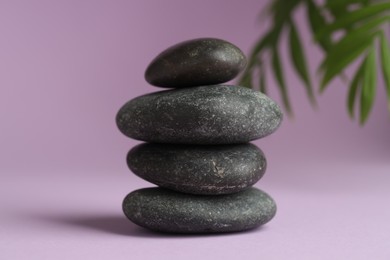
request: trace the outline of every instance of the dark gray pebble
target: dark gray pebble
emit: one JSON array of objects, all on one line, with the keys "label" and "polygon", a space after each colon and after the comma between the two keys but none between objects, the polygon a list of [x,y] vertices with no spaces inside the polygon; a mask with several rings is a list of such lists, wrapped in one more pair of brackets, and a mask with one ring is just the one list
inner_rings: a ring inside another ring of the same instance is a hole
[{"label": "dark gray pebble", "polygon": [[255,228],[266,223],[272,219],[276,212],[276,205],[272,198],[261,190],[255,188],[251,188],[241,192],[227,195],[214,196],[196,195],[192,195],[171,191],[167,189],[157,188],[148,188],[135,191],[126,196],[123,202],[123,209],[125,214],[132,222],[143,227],[156,231],[176,233],[216,233],[242,231]]},{"label": "dark gray pebble", "polygon": [[282,118],[282,113],[278,105],[268,97],[257,91],[243,87],[223,85],[208,86],[162,91],[138,97],[126,103],[119,111],[116,118],[117,125],[120,131],[128,137],[149,142],[185,144],[225,144],[244,143],[267,136],[275,131],[280,125]]},{"label": "dark gray pebble", "polygon": [[232,44],[223,40],[211,38],[202,38],[187,41],[177,44],[164,51],[155,58],[148,67],[145,73],[145,78],[150,84],[161,87],[167,87],[180,88],[196,86],[217,84],[226,82],[234,78],[246,66],[246,59],[241,50]]},{"label": "dark gray pebble", "polygon": [[233,193],[246,189],[256,183],[263,175],[266,169],[266,160],[264,154],[259,148],[252,144],[224,145],[213,146],[189,145],[155,144],[147,144],[143,143],[130,150],[127,157],[127,163],[132,172],[145,180],[162,187],[186,193],[210,195],[226,194]]}]

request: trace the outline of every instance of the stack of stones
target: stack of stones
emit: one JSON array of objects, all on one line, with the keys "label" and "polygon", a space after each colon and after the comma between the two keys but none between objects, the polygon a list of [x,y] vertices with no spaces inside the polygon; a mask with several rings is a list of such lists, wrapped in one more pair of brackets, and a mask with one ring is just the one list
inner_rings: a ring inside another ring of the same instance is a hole
[{"label": "stack of stones", "polygon": [[232,44],[222,40],[210,38],[201,38],[180,43],[169,48],[157,56],[146,69],[145,78],[150,84],[160,87],[173,89],[141,96],[127,102],[119,111],[116,119],[117,125],[121,132],[131,138],[148,142],[139,145],[130,150],[127,157],[127,164],[132,172],[147,181],[160,186],[136,190],[127,195],[123,202],[123,211],[131,221],[141,226],[155,231],[181,233],[209,233],[241,231],[251,229],[266,223],[275,216],[276,206],[272,198],[264,192],[252,186],[262,177],[266,169],[266,158],[259,148],[248,142],[269,135],[277,129],[282,119],[282,114],[278,105],[264,94],[244,87],[228,85],[216,85],[233,79],[246,66],[246,59],[242,51]]}]

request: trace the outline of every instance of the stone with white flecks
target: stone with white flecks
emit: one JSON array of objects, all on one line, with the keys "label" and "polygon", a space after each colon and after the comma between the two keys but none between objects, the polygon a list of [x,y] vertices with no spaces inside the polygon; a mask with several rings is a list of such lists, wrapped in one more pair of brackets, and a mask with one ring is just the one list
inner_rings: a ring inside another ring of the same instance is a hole
[{"label": "stone with white flecks", "polygon": [[145,79],[151,84],[159,87],[176,88],[180,88],[218,84],[226,82],[233,79],[246,66],[246,60],[245,56],[239,48],[232,44],[223,40],[212,38],[200,38],[179,43],[167,49],[158,55],[149,65],[145,73]]},{"label": "stone with white flecks", "polygon": [[126,103],[117,113],[116,122],[119,129],[122,133],[131,138],[148,142],[182,144],[231,144],[244,143],[264,137],[274,132],[280,125],[282,118],[281,108],[273,100],[261,93],[244,87],[225,85],[214,85],[157,92],[138,97]]},{"label": "stone with white flecks", "polygon": [[246,189],[253,185],[264,175],[266,168],[266,159],[263,153],[259,148],[252,144],[222,145],[189,145],[155,144],[145,143],[137,146],[130,150],[127,157],[127,164],[132,172],[145,180],[162,187],[186,193],[196,194],[213,195],[226,194],[238,192]]},{"label": "stone with white flecks", "polygon": [[268,195],[259,189],[253,188],[237,193],[226,195],[212,196],[184,194],[160,188],[146,188],[134,191],[126,196],[123,202],[123,210],[126,216],[133,222],[138,225],[155,231],[175,233],[211,233],[234,232],[252,229],[265,224],[273,218],[276,212],[276,206],[274,200]]}]

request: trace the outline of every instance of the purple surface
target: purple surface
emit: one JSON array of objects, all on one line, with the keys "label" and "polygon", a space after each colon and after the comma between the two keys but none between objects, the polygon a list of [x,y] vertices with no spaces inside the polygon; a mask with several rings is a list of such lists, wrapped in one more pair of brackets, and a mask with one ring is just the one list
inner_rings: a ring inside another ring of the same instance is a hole
[{"label": "purple surface", "polygon": [[[388,199],[390,195],[390,121],[387,113],[383,86],[379,85],[377,100],[370,120],[363,129],[348,119],[345,106],[347,88],[337,79],[319,99],[319,109],[315,112],[309,105],[302,86],[290,66],[285,43],[282,47],[290,93],[296,114],[295,120],[285,120],[278,132],[268,138],[255,142],[267,154],[269,166],[266,175],[257,185],[276,199],[279,208],[275,219],[262,228],[248,233],[213,236],[164,236],[148,232],[136,227],[126,220],[121,211],[121,200],[131,190],[151,185],[133,176],[126,168],[125,158],[127,151],[137,143],[122,136],[116,128],[114,120],[117,110],[127,99],[159,89],[147,85],[143,78],[144,70],[152,58],[165,48],[180,41],[198,37],[219,37],[235,43],[247,54],[258,35],[267,28],[256,22],[256,16],[267,1],[181,1],[177,0],[159,1],[25,1],[12,0],[0,2],[0,73],[0,178],[0,259],[154,259],[158,257],[176,259],[235,259],[239,257],[270,259],[390,259],[390,210]],[[321,53],[310,45],[310,37],[305,30],[302,34],[312,70],[321,58]],[[272,97],[280,101],[274,83],[268,76]],[[303,11],[295,17],[305,29]]]}]

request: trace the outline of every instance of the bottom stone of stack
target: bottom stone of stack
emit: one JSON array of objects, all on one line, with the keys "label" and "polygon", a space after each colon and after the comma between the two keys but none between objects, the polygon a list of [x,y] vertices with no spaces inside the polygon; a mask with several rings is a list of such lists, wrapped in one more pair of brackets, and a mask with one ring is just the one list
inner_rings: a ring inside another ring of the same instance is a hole
[{"label": "bottom stone of stack", "polygon": [[126,196],[123,202],[123,210],[126,216],[134,223],[145,228],[160,232],[179,233],[211,233],[234,232],[247,230],[255,228],[268,222],[273,218],[276,212],[276,205],[273,199],[266,193],[256,188],[251,188],[234,194],[213,196],[205,195],[194,195],[181,193],[161,188],[146,188],[137,190],[132,192]]}]

